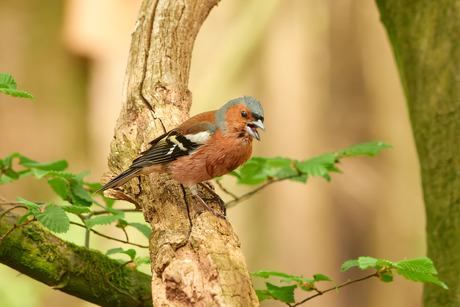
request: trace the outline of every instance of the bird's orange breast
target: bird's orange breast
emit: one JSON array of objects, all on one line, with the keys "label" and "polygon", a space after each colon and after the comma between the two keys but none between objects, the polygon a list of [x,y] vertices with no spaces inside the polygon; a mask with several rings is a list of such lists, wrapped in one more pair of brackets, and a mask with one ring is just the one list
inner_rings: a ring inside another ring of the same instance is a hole
[{"label": "bird's orange breast", "polygon": [[252,138],[246,134],[242,136],[236,135],[224,136],[219,129],[212,137],[207,144],[203,145],[194,153],[190,155],[181,157],[175,161],[170,163],[166,171],[173,179],[187,186],[189,186],[227,174],[243,164],[249,159],[252,153]]}]

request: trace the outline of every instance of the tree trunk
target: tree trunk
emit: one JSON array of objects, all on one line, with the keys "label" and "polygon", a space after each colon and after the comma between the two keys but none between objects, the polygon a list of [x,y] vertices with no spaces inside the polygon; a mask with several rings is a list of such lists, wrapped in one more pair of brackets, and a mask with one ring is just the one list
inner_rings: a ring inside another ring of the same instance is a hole
[{"label": "tree trunk", "polygon": [[[123,193],[107,191],[112,197],[129,200],[142,208],[146,221],[151,224],[153,231],[150,238],[150,252],[152,276],[152,295],[155,306],[259,306],[240,247],[238,239],[229,223],[206,212],[195,217],[196,212],[204,209],[191,195],[190,191],[171,179],[166,175],[152,174],[148,176],[140,176],[140,182],[136,179],[125,185]],[[191,95],[188,86],[191,55],[195,38],[202,23],[218,0],[187,0],[183,1],[161,0],[144,0],[133,35],[123,93],[122,109],[116,126],[109,159],[110,175],[118,174],[129,166],[132,160],[149,147],[148,143],[156,137],[173,128],[188,118],[191,104]],[[219,210],[217,203],[209,203],[215,210]]]},{"label": "tree trunk", "polygon": [[393,49],[408,103],[412,126],[420,161],[427,220],[427,235],[428,255],[434,262],[438,270],[440,279],[451,288],[447,291],[432,283],[425,284],[424,293],[424,306],[460,306],[460,156],[458,152],[460,145],[460,11],[459,1],[445,0],[425,0],[421,1],[399,0],[377,0],[382,20],[387,30]]}]

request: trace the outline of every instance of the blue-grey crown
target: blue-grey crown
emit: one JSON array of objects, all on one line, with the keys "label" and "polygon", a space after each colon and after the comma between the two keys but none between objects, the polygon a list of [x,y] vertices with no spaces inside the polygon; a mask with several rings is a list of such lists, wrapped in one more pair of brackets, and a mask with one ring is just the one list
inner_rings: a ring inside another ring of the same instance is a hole
[{"label": "blue-grey crown", "polygon": [[216,122],[220,129],[224,131],[226,130],[226,126],[225,117],[227,109],[231,106],[242,104],[246,105],[251,112],[254,118],[263,120],[264,114],[262,106],[258,100],[251,96],[245,96],[238,98],[234,99],[228,102],[224,105],[216,112],[215,117]]}]

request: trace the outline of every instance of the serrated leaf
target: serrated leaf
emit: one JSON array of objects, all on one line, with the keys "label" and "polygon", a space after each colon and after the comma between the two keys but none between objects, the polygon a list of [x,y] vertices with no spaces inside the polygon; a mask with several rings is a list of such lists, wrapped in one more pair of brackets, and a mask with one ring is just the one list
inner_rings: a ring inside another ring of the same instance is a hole
[{"label": "serrated leaf", "polygon": [[359,257],[358,260],[360,269],[364,270],[372,267],[373,268],[378,268],[378,259],[376,259],[372,257]]},{"label": "serrated leaf", "polygon": [[372,157],[384,149],[391,148],[394,146],[384,142],[368,142],[370,143],[365,143],[352,146],[344,150],[344,156],[348,157],[352,157],[362,155],[366,155]]},{"label": "serrated leaf", "polygon": [[267,289],[270,294],[276,299],[281,301],[285,303],[293,303],[295,302],[294,295],[294,291],[297,287],[297,285],[296,284],[291,286],[278,287],[270,283],[266,282]]},{"label": "serrated leaf", "polygon": [[403,276],[407,279],[418,282],[429,282],[434,283],[442,287],[447,290],[448,289],[449,289],[447,285],[434,276],[429,274],[410,271],[398,268],[396,270],[398,274]]},{"label": "serrated leaf", "polygon": [[261,302],[267,299],[274,299],[274,297],[267,291],[269,290],[255,290],[256,294],[258,298],[259,302]]},{"label": "serrated leaf", "polygon": [[61,171],[65,170],[68,166],[68,164],[66,160],[61,160],[49,162],[41,163],[26,157],[22,155],[19,156],[20,160],[19,164],[25,167],[29,168],[33,168],[46,171]]},{"label": "serrated leaf", "polygon": [[70,179],[74,177],[75,177],[75,175],[71,173],[67,172],[59,171],[49,171],[47,175],[58,177],[64,178],[66,179]]},{"label": "serrated leaf", "polygon": [[137,229],[148,239],[150,238],[150,235],[152,231],[151,227],[145,224],[137,223],[127,223],[131,226],[136,228]]},{"label": "serrated leaf", "polygon": [[0,85],[3,85],[2,89],[3,88],[13,89],[13,90],[17,88],[17,85],[13,78],[10,74],[4,73],[0,73]]},{"label": "serrated leaf", "polygon": [[275,276],[289,278],[294,278],[299,276],[290,275],[282,272],[273,271],[261,270],[262,271],[254,272],[250,273],[250,275],[257,277],[265,278],[265,279],[270,277],[271,276]]},{"label": "serrated leaf", "polygon": [[70,222],[68,217],[64,210],[60,207],[54,206],[49,206],[42,212],[38,211],[33,214],[41,224],[45,227],[54,232],[59,233],[64,233],[68,230],[70,226]]},{"label": "serrated leaf", "polygon": [[341,272],[344,272],[353,267],[359,267],[359,261],[357,260],[349,260],[347,261],[343,264],[341,268]]},{"label": "serrated leaf", "polygon": [[30,94],[26,92],[21,90],[17,90],[4,88],[0,88],[0,92],[2,92],[13,97],[25,98],[29,98],[33,100],[35,100],[35,98]]},{"label": "serrated leaf", "polygon": [[70,193],[69,194],[73,201],[75,201],[79,204],[85,206],[90,206],[93,202],[93,200],[91,196],[88,191],[84,188],[82,179],[85,175],[89,173],[89,171],[86,171],[76,175],[72,178],[70,178],[70,190],[69,188]]},{"label": "serrated leaf", "polygon": [[88,219],[85,223],[88,230],[89,230],[95,226],[98,225],[108,225],[114,222],[123,217],[116,215],[117,216],[111,215],[107,215],[109,216],[99,216]]},{"label": "serrated leaf", "polygon": [[77,206],[75,205],[72,205],[68,206],[61,206],[62,209],[66,212],[76,214],[83,214],[92,213],[92,209],[91,211],[88,207]]},{"label": "serrated leaf", "polygon": [[419,257],[421,258],[416,258],[404,260],[398,262],[394,264],[396,267],[410,271],[429,274],[437,274],[437,272],[431,259],[427,257]]},{"label": "serrated leaf", "polygon": [[54,177],[52,178],[48,178],[47,181],[48,183],[56,194],[60,196],[62,199],[67,201],[69,199],[69,195],[68,191],[70,187],[69,181],[60,177]]}]

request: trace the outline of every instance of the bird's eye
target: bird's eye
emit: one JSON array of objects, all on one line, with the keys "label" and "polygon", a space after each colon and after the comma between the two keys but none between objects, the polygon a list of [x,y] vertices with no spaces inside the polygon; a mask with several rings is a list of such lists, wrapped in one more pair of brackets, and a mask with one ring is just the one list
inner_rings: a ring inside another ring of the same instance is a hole
[{"label": "bird's eye", "polygon": [[244,111],[242,111],[241,114],[243,118],[246,118],[247,117],[247,113]]}]

